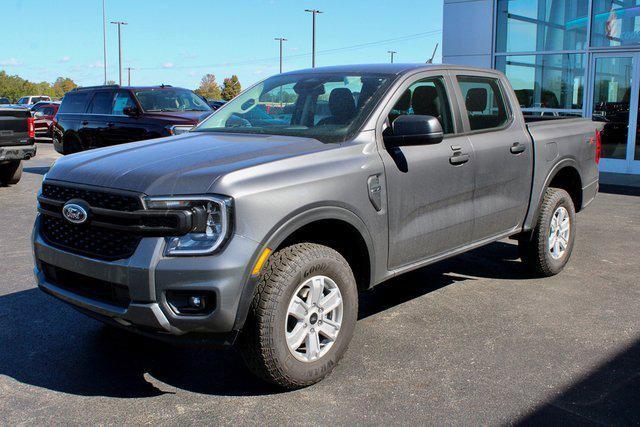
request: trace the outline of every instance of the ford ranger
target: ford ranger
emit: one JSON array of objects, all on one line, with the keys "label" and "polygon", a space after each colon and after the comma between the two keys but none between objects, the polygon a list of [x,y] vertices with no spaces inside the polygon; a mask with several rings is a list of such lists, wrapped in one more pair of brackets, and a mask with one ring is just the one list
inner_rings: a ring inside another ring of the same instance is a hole
[{"label": "ford ranger", "polygon": [[[192,130],[181,135],[97,149],[60,158],[46,175],[38,199],[38,214],[33,233],[36,279],[41,290],[108,324],[174,342],[238,344],[250,369],[265,379],[286,388],[302,387],[323,379],[344,355],[356,325],[359,292],[406,272],[507,237],[517,239],[524,267],[543,277],[560,273],[572,254],[576,232],[576,214],[597,196],[600,124],[586,119],[559,119],[526,123],[512,88],[503,74],[495,71],[450,66],[387,64],[319,68],[276,75],[250,87]],[[252,111],[259,108],[261,112],[291,112],[268,121]]]}]

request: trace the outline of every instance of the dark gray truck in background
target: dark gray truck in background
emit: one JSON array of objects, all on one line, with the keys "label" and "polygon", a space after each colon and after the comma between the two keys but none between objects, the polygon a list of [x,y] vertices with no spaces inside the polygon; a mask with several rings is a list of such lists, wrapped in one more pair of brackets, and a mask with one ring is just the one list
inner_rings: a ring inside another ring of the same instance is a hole
[{"label": "dark gray truck in background", "polygon": [[18,183],[21,178],[23,167],[22,161],[30,159],[36,154],[34,121],[31,115],[31,111],[25,108],[7,108],[0,107],[0,186],[5,186]]},{"label": "dark gray truck in background", "polygon": [[[276,75],[247,89],[190,132],[178,136],[109,147],[59,158],[44,179],[33,234],[36,278],[41,289],[105,323],[163,339],[239,345],[250,369],[267,380],[288,388],[310,385],[326,376],[343,355],[355,329],[359,292],[403,273],[507,237],[517,239],[524,267],[543,277],[560,272],[569,259],[574,244],[576,215],[594,199],[598,188],[599,124],[585,119],[549,120],[527,123],[507,79],[500,72],[459,67],[387,64],[319,68]],[[253,121],[255,107],[279,119]]]}]

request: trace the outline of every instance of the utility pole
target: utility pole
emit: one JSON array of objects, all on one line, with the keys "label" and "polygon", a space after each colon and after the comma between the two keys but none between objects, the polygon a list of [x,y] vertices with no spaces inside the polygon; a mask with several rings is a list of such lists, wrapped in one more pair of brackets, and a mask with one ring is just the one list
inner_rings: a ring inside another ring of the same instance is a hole
[{"label": "utility pole", "polygon": [[282,74],[283,70],[283,42],[287,41],[287,39],[285,38],[279,37],[273,39],[279,41],[279,73]]},{"label": "utility pole", "polygon": [[106,29],[107,24],[106,17],[106,0],[102,0],[103,23],[103,54],[104,76],[104,85],[108,84],[107,83],[107,52]]},{"label": "utility pole", "polygon": [[315,63],[316,43],[316,15],[319,14],[323,13],[322,11],[314,9],[307,9],[304,11],[312,14],[312,68],[315,68]]},{"label": "utility pole", "polygon": [[123,21],[111,21],[111,24],[113,24],[117,25],[118,33],[118,37],[119,59],[119,85],[122,85],[122,54],[121,33],[121,26],[124,25],[128,25],[128,23]]},{"label": "utility pole", "polygon": [[394,63],[394,55],[398,52],[394,51],[390,50],[391,51],[386,52],[390,54],[390,63]]},{"label": "utility pole", "polygon": [[128,74],[128,86],[131,86],[131,70],[132,70],[136,69],[132,67],[126,67]]}]

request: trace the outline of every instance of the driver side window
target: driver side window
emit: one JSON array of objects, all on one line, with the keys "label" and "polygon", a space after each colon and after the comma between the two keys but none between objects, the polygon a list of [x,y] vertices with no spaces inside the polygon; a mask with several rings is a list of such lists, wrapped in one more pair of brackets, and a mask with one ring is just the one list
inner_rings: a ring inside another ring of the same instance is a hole
[{"label": "driver side window", "polygon": [[444,134],[449,134],[453,133],[452,115],[443,78],[441,77],[431,77],[414,82],[402,95],[389,114],[389,124],[392,124],[394,120],[403,115],[426,115],[435,117],[439,120],[443,128]]}]

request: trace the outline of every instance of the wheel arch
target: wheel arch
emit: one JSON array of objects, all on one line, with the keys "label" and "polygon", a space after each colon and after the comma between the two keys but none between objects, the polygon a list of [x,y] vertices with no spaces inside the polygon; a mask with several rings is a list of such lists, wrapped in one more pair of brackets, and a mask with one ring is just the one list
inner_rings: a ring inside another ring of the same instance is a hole
[{"label": "wheel arch", "polygon": [[[276,225],[261,243],[248,269],[250,271],[264,249],[268,248],[274,251],[294,243],[306,242],[324,244],[338,251],[349,263],[353,271],[359,289],[367,289],[371,286],[374,275],[375,259],[375,248],[368,228],[362,219],[349,209],[339,206],[320,206],[311,208],[306,208],[298,211]],[[245,322],[258,279],[258,277],[248,276],[242,293],[234,327],[237,330],[241,329]]]}]

